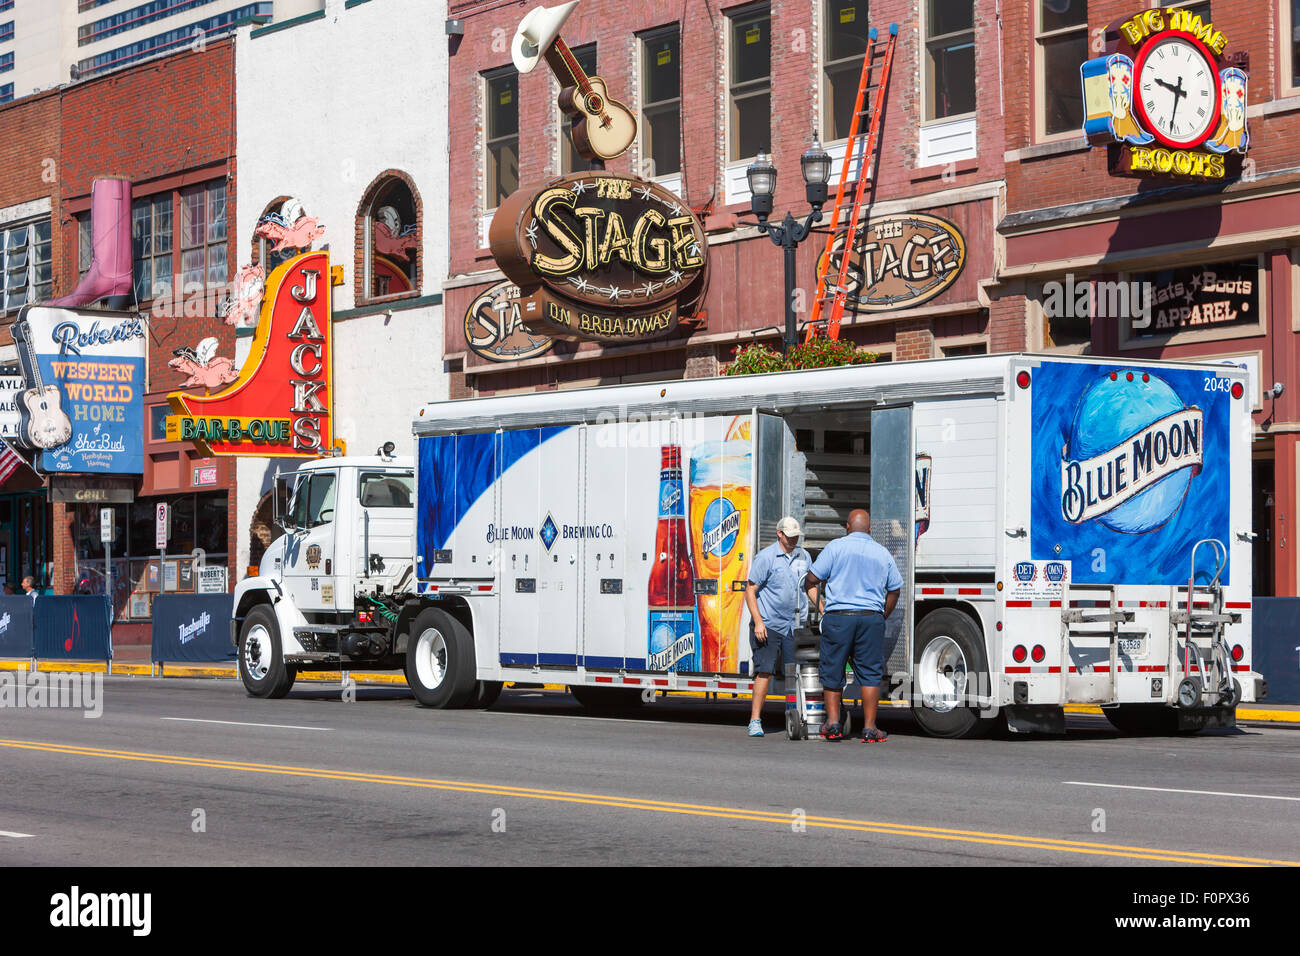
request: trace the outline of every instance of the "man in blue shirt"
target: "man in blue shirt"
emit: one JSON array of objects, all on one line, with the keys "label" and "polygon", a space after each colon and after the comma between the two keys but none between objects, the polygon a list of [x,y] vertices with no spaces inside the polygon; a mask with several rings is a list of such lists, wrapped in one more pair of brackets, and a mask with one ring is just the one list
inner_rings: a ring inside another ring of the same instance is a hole
[{"label": "man in blue shirt", "polygon": [[773,673],[781,673],[786,663],[794,663],[794,629],[805,611],[800,588],[811,563],[810,556],[798,543],[801,531],[796,519],[787,515],[777,523],[777,541],[760,551],[751,563],[745,598],[751,620],[750,638],[754,679],[751,712],[748,733],[750,737],[763,737],[760,714]]},{"label": "man in blue shirt", "polygon": [[896,605],[903,583],[892,555],[870,536],[870,515],[864,510],[852,510],[846,524],[847,535],[829,543],[814,563],[804,582],[811,600],[815,600],[816,587],[824,582],[822,605],[820,669],[827,714],[821,735],[828,740],[841,740],[840,710],[846,662],[852,656],[854,672],[861,686],[864,711],[863,742],[871,743],[885,742],[887,735],[875,726],[884,666],[884,622]]}]

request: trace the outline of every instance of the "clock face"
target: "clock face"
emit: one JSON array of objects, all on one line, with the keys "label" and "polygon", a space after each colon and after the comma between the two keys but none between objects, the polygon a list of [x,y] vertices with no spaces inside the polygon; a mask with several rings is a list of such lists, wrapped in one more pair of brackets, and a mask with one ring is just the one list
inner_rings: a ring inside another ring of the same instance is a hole
[{"label": "clock face", "polygon": [[1149,131],[1165,146],[1183,149],[1194,147],[1204,141],[1216,128],[1221,108],[1218,70],[1212,58],[1199,41],[1190,35],[1174,33],[1149,44],[1140,51],[1135,68],[1137,78],[1134,96],[1135,112]]}]

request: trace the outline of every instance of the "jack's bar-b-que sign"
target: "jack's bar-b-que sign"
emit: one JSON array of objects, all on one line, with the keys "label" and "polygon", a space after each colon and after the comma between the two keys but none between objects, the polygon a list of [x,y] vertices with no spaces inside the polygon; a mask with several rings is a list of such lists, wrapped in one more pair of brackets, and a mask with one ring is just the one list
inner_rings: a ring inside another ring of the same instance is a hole
[{"label": "jack's bar-b-que sign", "polygon": [[695,314],[707,288],[708,250],[702,225],[680,198],[653,182],[601,170],[566,175],[539,189],[521,189],[503,201],[493,219],[489,235],[492,254],[506,276],[521,288],[520,318],[531,331],[561,338],[607,342],[645,341],[673,332],[682,317]]},{"label": "jack's bar-b-que sign", "polygon": [[167,440],[192,442],[205,456],[305,457],[330,455],[332,448],[332,393],[331,310],[332,286],[341,282],[341,266],[331,270],[327,252],[304,253],[285,261],[271,274],[251,349],[237,379],[219,394],[202,396],[176,392],[167,396],[174,413],[167,421]]}]

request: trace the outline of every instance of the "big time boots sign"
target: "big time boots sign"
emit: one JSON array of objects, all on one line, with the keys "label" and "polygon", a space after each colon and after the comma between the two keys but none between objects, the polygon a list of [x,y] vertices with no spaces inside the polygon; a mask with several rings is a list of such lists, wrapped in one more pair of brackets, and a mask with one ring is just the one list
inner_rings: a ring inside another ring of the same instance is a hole
[{"label": "big time boots sign", "polygon": [[520,318],[529,330],[554,337],[605,342],[627,342],[659,338],[672,332],[684,316],[694,316],[707,288],[707,244],[702,225],[680,198],[651,181],[602,171],[589,171],[563,177],[537,189],[520,189],[501,203],[490,228],[492,254],[505,275],[520,288]]},{"label": "big time boots sign", "polygon": [[272,273],[249,355],[233,384],[217,394],[202,396],[179,392],[167,396],[175,414],[168,418],[168,440],[193,442],[205,456],[251,455],[269,457],[323,456],[332,453],[331,287],[341,281],[341,266],[331,271],[327,252],[309,252],[287,260]]}]

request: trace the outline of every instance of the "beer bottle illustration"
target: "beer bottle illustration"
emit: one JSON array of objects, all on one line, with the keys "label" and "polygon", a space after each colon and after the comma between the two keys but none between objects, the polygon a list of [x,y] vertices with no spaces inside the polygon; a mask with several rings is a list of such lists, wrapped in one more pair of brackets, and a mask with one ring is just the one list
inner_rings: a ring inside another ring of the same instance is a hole
[{"label": "beer bottle illustration", "polygon": [[692,560],[697,581],[701,665],[704,673],[738,673],[739,663],[739,634],[749,562],[752,465],[749,440],[704,441],[693,448],[690,463],[690,493],[689,504]]},{"label": "beer bottle illustration", "polygon": [[694,581],[689,551],[680,445],[667,445],[661,447],[661,464],[656,535],[648,586],[648,670],[699,671],[699,646],[695,612]]}]

